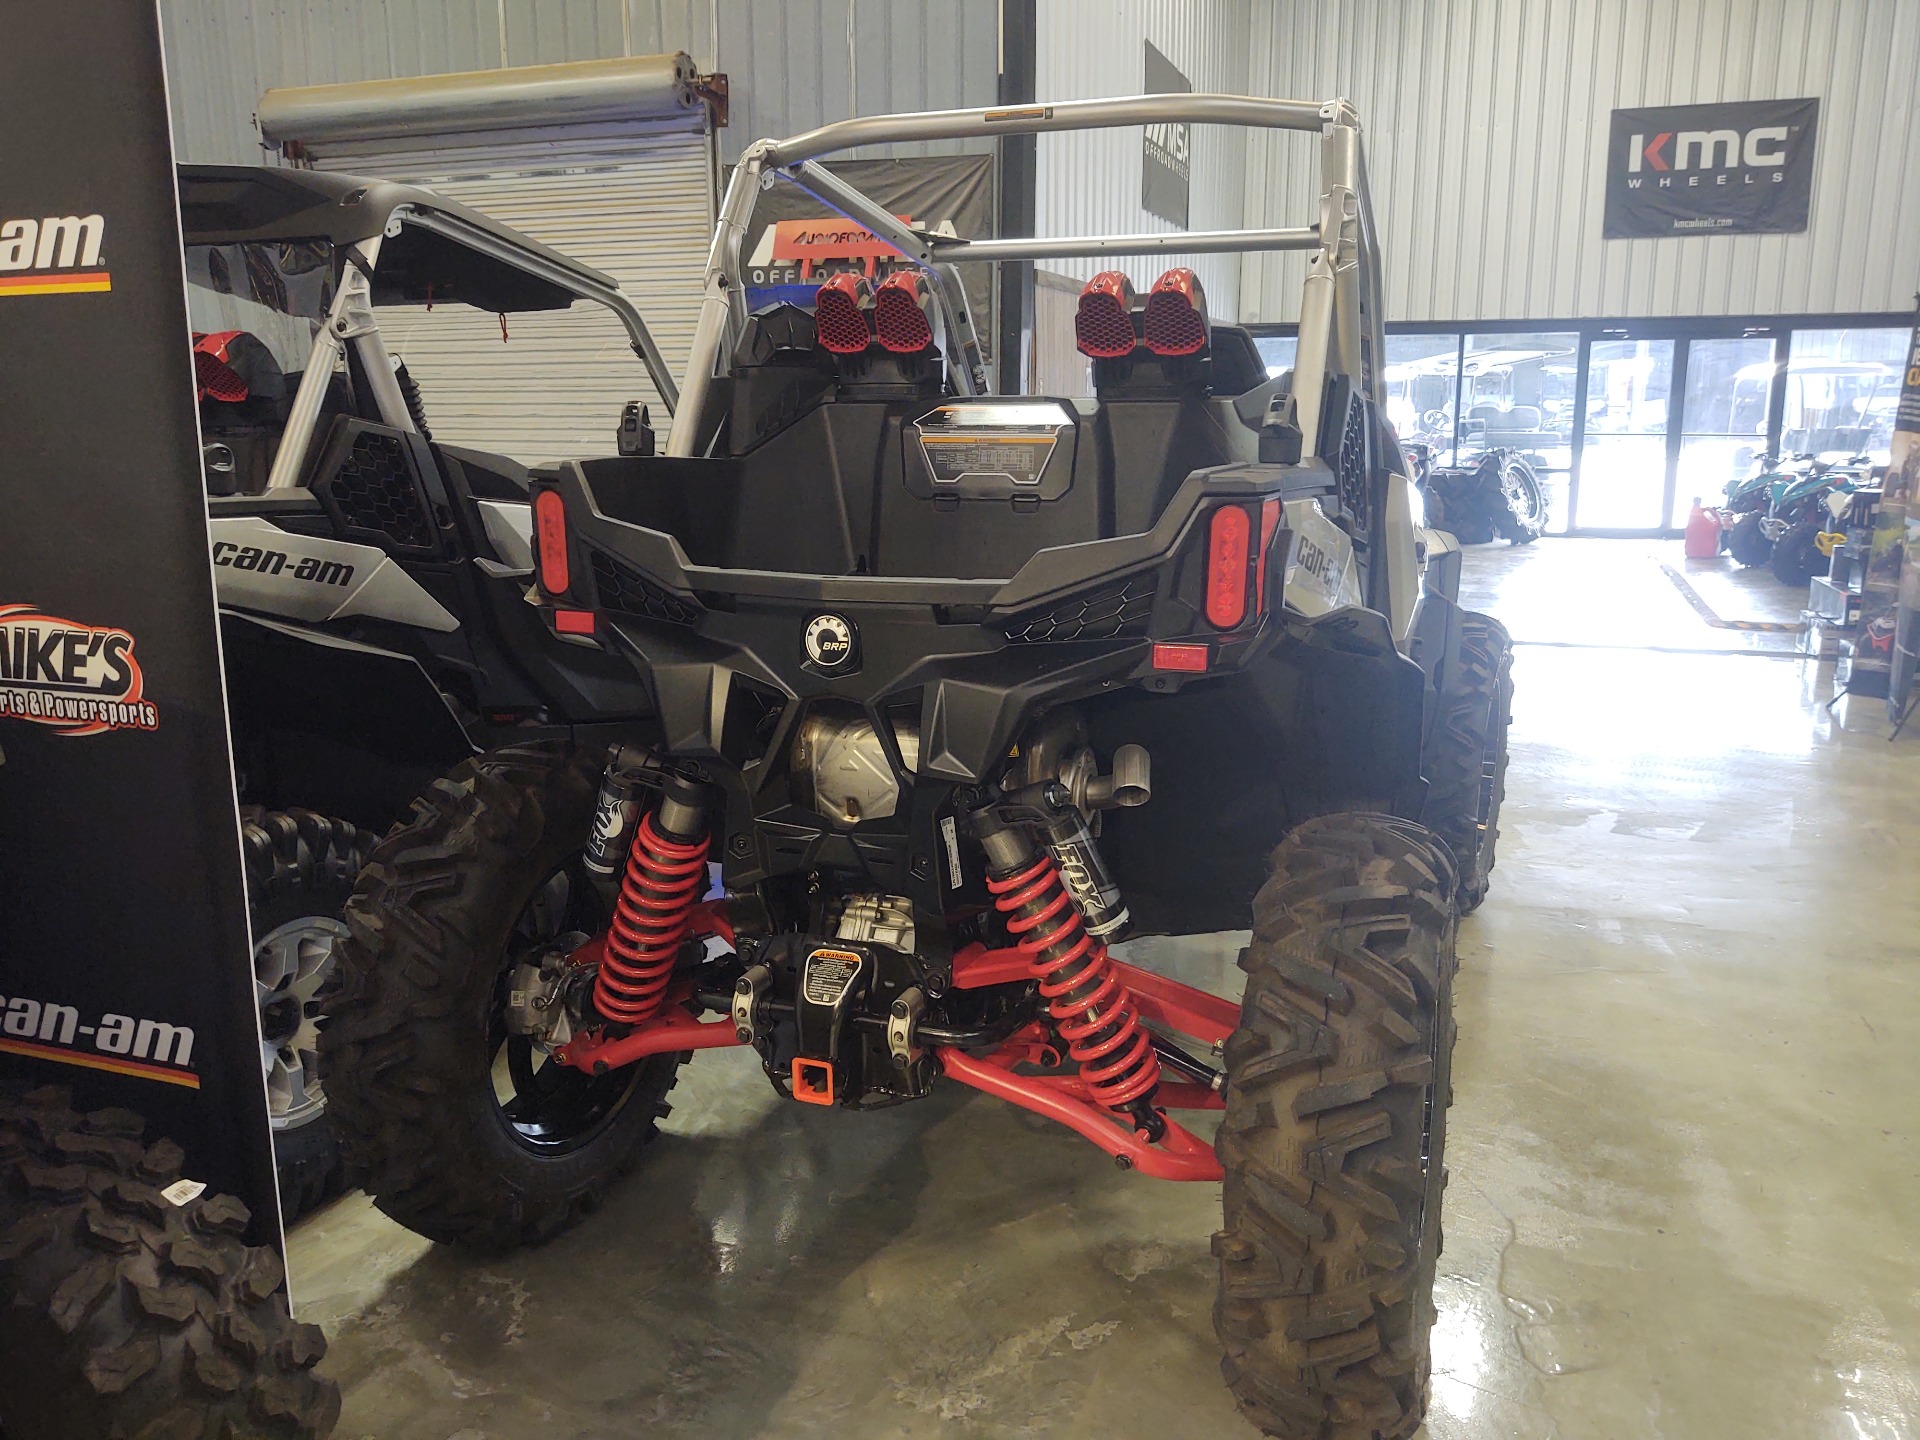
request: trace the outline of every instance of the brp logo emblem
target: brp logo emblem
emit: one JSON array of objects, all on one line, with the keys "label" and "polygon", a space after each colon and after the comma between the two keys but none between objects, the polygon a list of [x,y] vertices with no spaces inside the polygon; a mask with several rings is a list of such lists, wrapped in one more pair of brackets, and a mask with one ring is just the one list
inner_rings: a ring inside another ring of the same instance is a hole
[{"label": "brp logo emblem", "polygon": [[847,668],[855,658],[855,631],[850,621],[840,615],[829,613],[816,616],[809,623],[804,634],[804,648],[810,661],[823,670],[835,671]]}]

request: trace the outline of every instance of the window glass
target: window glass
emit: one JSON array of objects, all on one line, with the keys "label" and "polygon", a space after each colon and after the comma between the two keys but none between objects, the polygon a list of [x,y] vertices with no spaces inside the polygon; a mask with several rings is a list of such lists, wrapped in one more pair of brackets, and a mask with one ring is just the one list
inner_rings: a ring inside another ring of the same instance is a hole
[{"label": "window glass", "polygon": [[1575,521],[1581,528],[1653,530],[1664,525],[1663,504],[1675,341],[1668,339],[1594,340],[1589,347],[1585,411],[1585,431],[1580,464],[1580,484]]},{"label": "window glass", "polygon": [[1784,453],[1844,458],[1865,451],[1876,464],[1887,464],[1909,333],[1904,327],[1865,329],[1797,330],[1792,333],[1781,444]]},{"label": "window glass", "polygon": [[294,373],[305,369],[315,334],[334,296],[330,249],[326,241],[189,245],[185,253],[189,323],[196,335],[242,331],[261,341],[283,372]]},{"label": "window glass", "polygon": [[1255,343],[1270,379],[1293,367],[1297,350],[1297,336],[1257,336]]},{"label": "window glass", "polygon": [[1687,377],[1678,472],[1668,527],[1683,529],[1695,500],[1710,507],[1723,500],[1727,487],[1746,476],[1766,445],[1768,399],[1774,372],[1774,340],[1766,337],[1717,337],[1691,340],[1687,352]]},{"label": "window glass", "polygon": [[1454,429],[1459,397],[1459,335],[1387,335],[1384,374],[1387,416],[1402,441],[1431,446],[1437,464],[1453,463]]},{"label": "window glass", "polygon": [[1564,532],[1568,523],[1568,475],[1570,470],[1579,336],[1574,332],[1467,334],[1461,376],[1459,459],[1462,464],[1490,448],[1515,448],[1535,467],[1547,493],[1550,532]]}]

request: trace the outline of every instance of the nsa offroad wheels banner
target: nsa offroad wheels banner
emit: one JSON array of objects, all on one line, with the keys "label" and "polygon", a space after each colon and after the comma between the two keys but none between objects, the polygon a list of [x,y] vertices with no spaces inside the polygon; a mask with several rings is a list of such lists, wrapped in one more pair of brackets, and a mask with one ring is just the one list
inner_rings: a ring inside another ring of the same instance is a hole
[{"label": "nsa offroad wheels banner", "polygon": [[172,157],[156,10],[150,0],[68,0],[9,7],[0,55],[0,122],[12,140],[0,152],[0,754],[0,1074],[29,1082],[69,1084],[86,1107],[126,1106],[188,1149],[189,1176],[252,1207],[256,1243],[280,1243],[209,556]]}]

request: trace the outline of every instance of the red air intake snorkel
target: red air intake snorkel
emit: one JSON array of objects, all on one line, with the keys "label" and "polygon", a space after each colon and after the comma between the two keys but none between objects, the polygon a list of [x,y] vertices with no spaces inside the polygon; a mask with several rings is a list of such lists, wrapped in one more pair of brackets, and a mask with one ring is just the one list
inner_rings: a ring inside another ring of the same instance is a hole
[{"label": "red air intake snorkel", "polygon": [[875,331],[882,346],[888,351],[899,354],[920,354],[933,344],[932,329],[925,310],[926,293],[924,276],[918,269],[898,269],[886,279],[874,294],[872,313]]},{"label": "red air intake snorkel", "polygon": [[1075,320],[1076,347],[1089,358],[1106,359],[1124,357],[1133,351],[1135,340],[1131,311],[1134,299],[1134,290],[1128,277],[1120,271],[1106,271],[1099,274],[1086,284],[1080,295]]},{"label": "red air intake snorkel", "polygon": [[815,319],[817,336],[821,347],[834,354],[851,355],[865,353],[873,337],[869,316],[873,301],[871,284],[864,277],[846,272],[834,276],[818,288],[815,299]]},{"label": "red air intake snorkel", "polygon": [[1208,344],[1208,327],[1204,290],[1191,268],[1175,268],[1164,273],[1155,283],[1146,301],[1143,326],[1145,346],[1154,354],[1169,357],[1194,355]]}]

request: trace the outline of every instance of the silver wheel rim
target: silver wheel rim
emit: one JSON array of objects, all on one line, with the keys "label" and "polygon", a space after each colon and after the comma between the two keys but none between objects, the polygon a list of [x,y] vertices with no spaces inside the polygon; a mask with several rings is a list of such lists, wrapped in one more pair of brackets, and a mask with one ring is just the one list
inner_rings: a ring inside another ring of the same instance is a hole
[{"label": "silver wheel rim", "polygon": [[262,1028],[262,1055],[271,1122],[274,1130],[291,1130],[312,1122],[325,1108],[325,1099],[317,1061],[319,992],[331,974],[337,942],[348,933],[343,922],[327,916],[307,916],[286,923],[259,940],[254,953],[255,983]]}]

